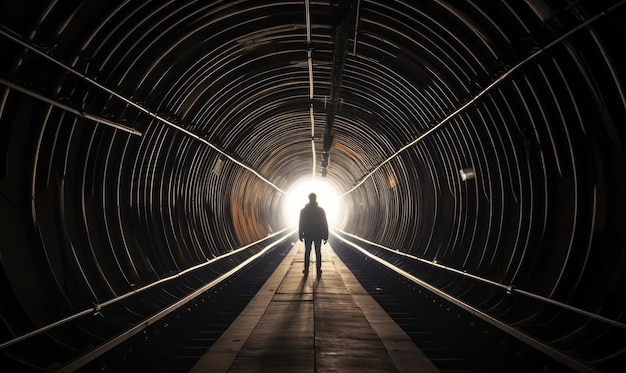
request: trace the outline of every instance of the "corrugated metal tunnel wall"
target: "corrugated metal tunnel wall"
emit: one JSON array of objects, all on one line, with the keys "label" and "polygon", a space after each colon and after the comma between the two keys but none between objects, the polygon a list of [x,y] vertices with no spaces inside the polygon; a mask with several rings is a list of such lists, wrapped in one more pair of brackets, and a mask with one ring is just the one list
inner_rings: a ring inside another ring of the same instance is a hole
[{"label": "corrugated metal tunnel wall", "polygon": [[[609,325],[565,316],[541,306],[499,309],[500,298],[467,290],[479,305],[516,326],[554,325],[543,336],[564,349],[623,332],[626,289],[626,191],[624,146],[626,118],[624,39],[626,32],[624,1],[364,1],[9,1],[0,2],[0,155],[0,227],[1,341],[9,340],[173,273],[177,273],[286,229],[291,222],[283,214],[284,195],[296,181],[314,178],[330,183],[340,193],[341,209],[336,228],[369,241],[610,319]],[[610,359],[626,354],[623,343],[605,344],[587,359]]]}]

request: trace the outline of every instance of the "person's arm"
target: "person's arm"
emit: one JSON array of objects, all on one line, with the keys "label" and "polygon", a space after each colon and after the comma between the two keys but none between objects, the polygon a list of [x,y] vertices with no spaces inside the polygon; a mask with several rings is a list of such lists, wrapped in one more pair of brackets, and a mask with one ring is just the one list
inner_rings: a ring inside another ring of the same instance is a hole
[{"label": "person's arm", "polygon": [[324,235],[323,240],[324,238],[324,243],[326,244],[328,239],[329,233],[328,223],[327,220],[326,215],[324,210],[322,210],[323,223],[324,229]]},{"label": "person's arm", "polygon": [[298,229],[299,239],[301,241],[303,241],[304,235],[303,216],[303,210],[301,210],[300,213]]}]

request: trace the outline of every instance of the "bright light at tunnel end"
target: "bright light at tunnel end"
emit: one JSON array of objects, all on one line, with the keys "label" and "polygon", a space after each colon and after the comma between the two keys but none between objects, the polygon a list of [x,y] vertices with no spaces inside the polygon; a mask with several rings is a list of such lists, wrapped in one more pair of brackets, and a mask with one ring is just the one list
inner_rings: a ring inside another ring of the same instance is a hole
[{"label": "bright light at tunnel end", "polygon": [[330,182],[317,178],[297,182],[288,190],[282,202],[283,216],[287,224],[292,227],[297,227],[299,219],[300,210],[309,202],[308,195],[311,193],[316,193],[318,205],[325,210],[330,230],[338,228],[339,218],[342,213],[339,195],[338,191]]}]

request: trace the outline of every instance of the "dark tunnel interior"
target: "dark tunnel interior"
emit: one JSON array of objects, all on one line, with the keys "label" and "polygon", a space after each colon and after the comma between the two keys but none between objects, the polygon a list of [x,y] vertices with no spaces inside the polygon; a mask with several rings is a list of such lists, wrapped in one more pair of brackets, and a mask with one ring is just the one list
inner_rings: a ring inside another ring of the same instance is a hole
[{"label": "dark tunnel interior", "polygon": [[[27,334],[95,308],[136,289],[227,255],[236,263],[243,250],[296,228],[288,212],[306,204],[306,197],[287,193],[299,182],[316,182],[328,204],[337,208],[334,230],[507,288],[509,295],[486,291],[484,286],[465,286],[466,278],[429,272],[425,278],[462,298],[471,305],[600,370],[615,370],[626,362],[626,98],[625,75],[626,1],[598,0],[391,1],[349,0],[129,1],[7,0],[0,2],[0,287],[0,341],[5,359],[26,359],[20,351],[42,345]],[[59,333],[47,336],[57,344],[94,344]],[[103,325],[84,325],[80,331],[98,340]],[[133,312],[132,301],[114,311],[118,320]],[[510,292],[537,302],[517,302]]]}]

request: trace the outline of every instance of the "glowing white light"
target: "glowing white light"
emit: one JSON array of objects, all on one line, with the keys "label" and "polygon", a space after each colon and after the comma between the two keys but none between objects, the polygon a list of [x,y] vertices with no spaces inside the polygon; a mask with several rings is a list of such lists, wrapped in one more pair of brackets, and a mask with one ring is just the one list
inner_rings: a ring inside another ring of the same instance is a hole
[{"label": "glowing white light", "polygon": [[329,227],[332,229],[338,221],[341,209],[338,193],[334,186],[326,181],[316,179],[299,182],[288,190],[283,202],[283,215],[287,224],[293,227],[297,227],[299,219],[300,210],[309,202],[308,195],[311,193],[316,193],[318,205],[325,210]]}]

